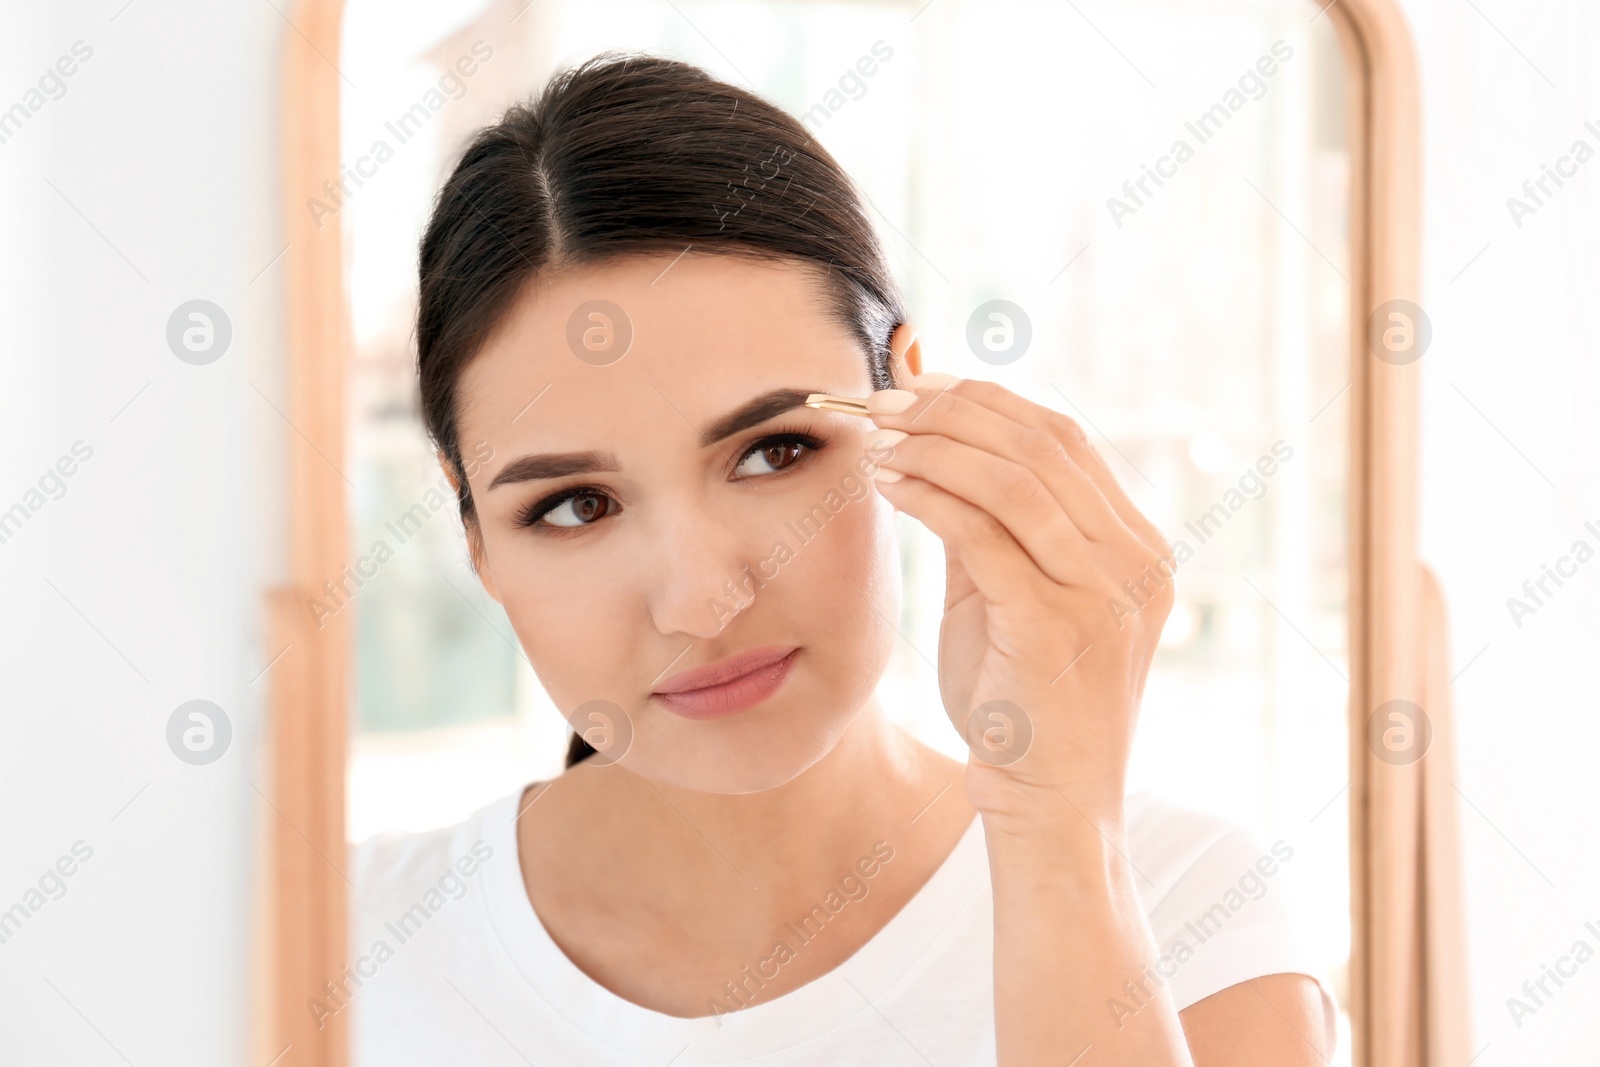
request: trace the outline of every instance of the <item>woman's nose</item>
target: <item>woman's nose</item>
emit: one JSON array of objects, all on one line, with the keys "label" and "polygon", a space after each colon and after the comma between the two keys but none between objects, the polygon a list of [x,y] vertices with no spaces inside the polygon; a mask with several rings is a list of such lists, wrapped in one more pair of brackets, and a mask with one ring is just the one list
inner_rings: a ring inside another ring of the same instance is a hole
[{"label": "woman's nose", "polygon": [[[696,516],[681,516],[667,529],[658,530],[650,571],[647,575],[649,608],[654,624],[663,633],[702,637],[715,637],[737,616],[750,607],[761,594],[775,565],[763,559],[761,539],[744,530],[732,527],[722,518],[703,513]],[[763,546],[770,552],[772,545],[770,536]]]}]

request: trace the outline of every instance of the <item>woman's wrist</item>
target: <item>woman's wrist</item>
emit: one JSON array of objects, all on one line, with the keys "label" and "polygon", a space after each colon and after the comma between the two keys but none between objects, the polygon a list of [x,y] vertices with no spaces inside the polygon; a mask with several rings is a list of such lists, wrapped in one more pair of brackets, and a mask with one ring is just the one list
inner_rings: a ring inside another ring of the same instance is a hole
[{"label": "woman's wrist", "polygon": [[1063,810],[1023,818],[1013,811],[1002,816],[982,813],[991,874],[1000,882],[1027,884],[1094,898],[1119,897],[1131,884],[1133,872],[1127,853],[1126,836],[1119,816],[1090,818],[1062,804]]},{"label": "woman's wrist", "polygon": [[1125,800],[1121,782],[1087,788],[1073,783],[1065,787],[1053,782],[1029,782],[1006,777],[995,768],[969,762],[966,778],[968,797],[983,818],[988,839],[1015,843],[1025,848],[1040,840],[1059,842],[1065,836],[1119,840],[1123,834]]}]

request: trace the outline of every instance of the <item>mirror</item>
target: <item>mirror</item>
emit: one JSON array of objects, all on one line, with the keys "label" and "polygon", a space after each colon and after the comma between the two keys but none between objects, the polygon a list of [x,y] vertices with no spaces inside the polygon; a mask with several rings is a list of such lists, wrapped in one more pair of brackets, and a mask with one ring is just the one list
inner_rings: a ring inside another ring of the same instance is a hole
[{"label": "mirror", "polygon": [[[800,119],[863,190],[924,346],[925,369],[990,380],[1080,421],[1133,501],[1164,533],[1178,556],[1177,597],[1147,679],[1128,787],[1245,825],[1282,860],[1260,892],[1293,901],[1321,978],[1339,999],[1337,1063],[1349,1063],[1350,839],[1346,804],[1348,669],[1351,201],[1347,67],[1333,21],[1312,4],[1286,0],[1232,2],[922,3],[583,4],[550,0],[423,4],[348,0],[343,14],[340,173],[306,204],[319,225],[343,228],[352,343],[348,400],[350,567],[328,587],[319,612],[351,614],[353,691],[346,805],[349,841],[453,826],[493,801],[561,773],[570,727],[535,676],[504,613],[471,572],[453,495],[422,429],[415,394],[416,245],[434,195],[469,136],[563,68],[607,48],[642,49],[683,59],[768,98]],[[920,522],[898,515],[904,592],[896,646],[878,697],[909,733],[956,760],[968,754],[940,703],[936,655],[944,584],[943,546]],[[321,998],[329,1019],[360,1002],[360,991]]]}]

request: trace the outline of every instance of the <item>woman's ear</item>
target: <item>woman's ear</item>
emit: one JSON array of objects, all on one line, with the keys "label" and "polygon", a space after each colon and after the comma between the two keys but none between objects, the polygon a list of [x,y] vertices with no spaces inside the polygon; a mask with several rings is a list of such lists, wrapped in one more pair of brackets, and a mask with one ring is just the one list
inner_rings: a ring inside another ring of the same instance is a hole
[{"label": "woman's ear", "polygon": [[902,386],[909,378],[922,373],[921,348],[915,329],[910,323],[902,322],[896,326],[890,337],[889,346],[891,351],[890,367],[897,385]]},{"label": "woman's ear", "polygon": [[[464,522],[464,531],[470,552],[473,569],[488,595],[498,603],[501,602],[483,545],[478,520]],[[441,467],[458,501],[460,498],[461,489],[452,465],[444,450],[439,450],[436,454]]]}]

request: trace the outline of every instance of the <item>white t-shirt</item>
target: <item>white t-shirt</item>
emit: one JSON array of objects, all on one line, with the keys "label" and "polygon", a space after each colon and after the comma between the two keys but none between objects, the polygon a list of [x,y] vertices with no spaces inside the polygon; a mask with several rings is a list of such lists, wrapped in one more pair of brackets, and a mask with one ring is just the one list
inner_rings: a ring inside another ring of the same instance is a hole
[{"label": "white t-shirt", "polygon": [[[351,965],[307,1005],[320,1018],[348,1012],[355,1067],[585,1065],[589,1067],[755,1063],[770,1067],[853,1064],[970,1067],[996,1064],[993,998],[993,901],[982,819],[976,816],[949,857],[877,934],[837,968],[777,998],[715,1016],[681,1018],[646,1009],[612,993],[582,972],[551,939],[531,904],[521,876],[514,825],[520,789],[452,827],[416,834],[381,834],[353,848],[350,871],[357,890],[351,925]],[[1165,982],[1180,1009],[1248,978],[1286,972],[1316,974],[1291,925],[1278,868],[1294,854],[1283,841],[1267,848],[1244,827],[1137,792],[1125,801],[1127,844],[1140,899],[1162,955],[1144,988]],[[1143,995],[1136,988],[1105,1008],[1110,1015],[1138,1010]],[[1319,977],[1328,1034],[1334,1035],[1334,999]],[[825,898],[834,913],[851,903],[842,892]]]}]

